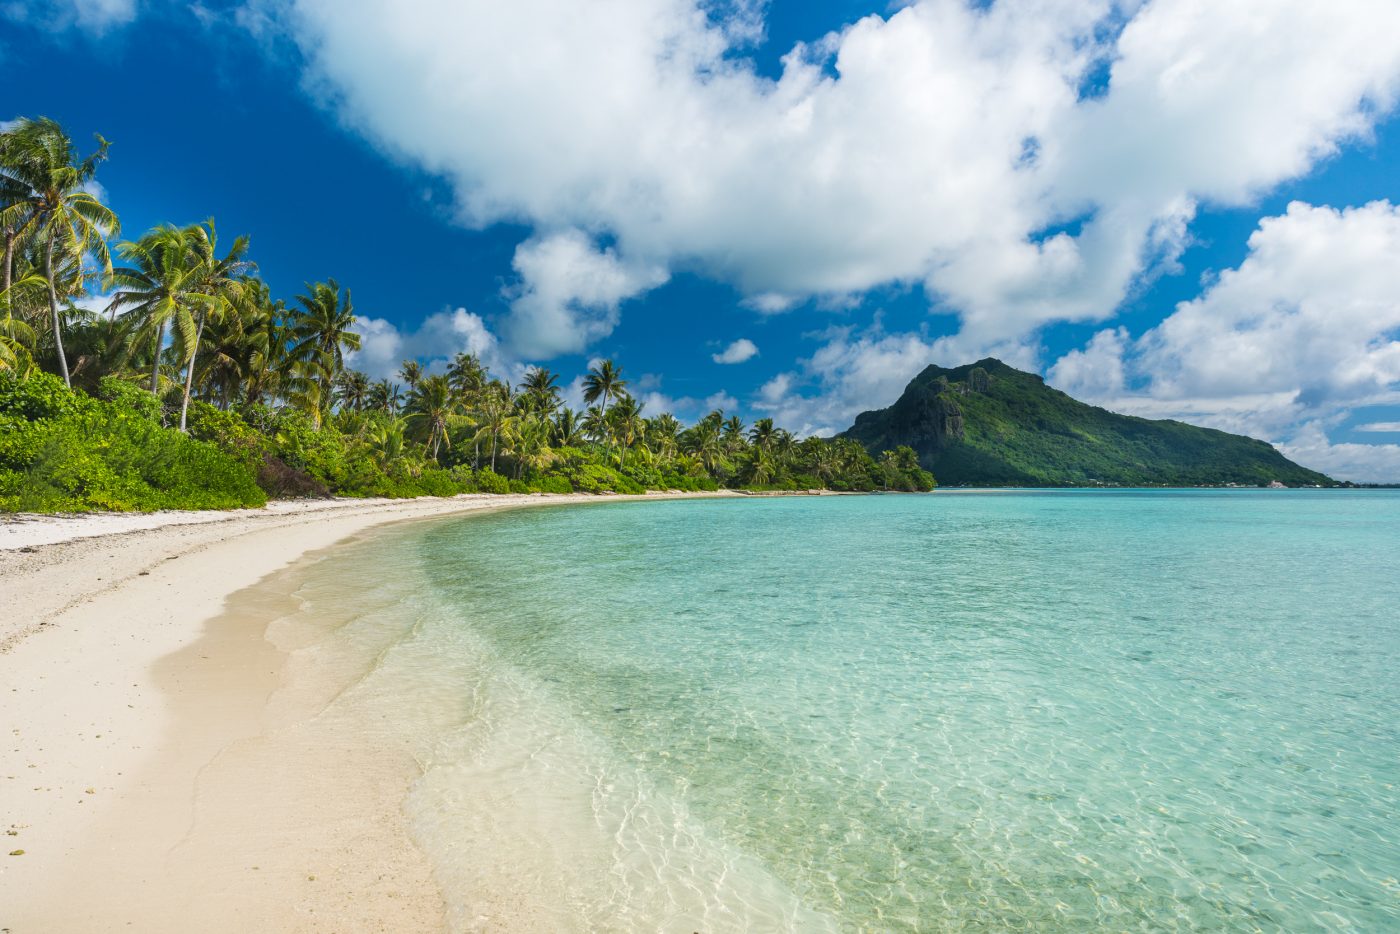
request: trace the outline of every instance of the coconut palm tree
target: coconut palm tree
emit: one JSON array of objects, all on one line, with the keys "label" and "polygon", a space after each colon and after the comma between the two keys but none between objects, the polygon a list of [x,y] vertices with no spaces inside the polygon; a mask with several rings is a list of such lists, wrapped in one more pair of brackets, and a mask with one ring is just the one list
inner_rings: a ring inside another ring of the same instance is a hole
[{"label": "coconut palm tree", "polygon": [[527,411],[535,413],[546,419],[551,418],[559,405],[558,375],[541,366],[534,366],[527,371],[520,387],[524,404]]},{"label": "coconut palm tree", "polygon": [[509,386],[499,381],[492,381],[484,387],[477,405],[475,420],[479,427],[474,440],[479,444],[482,440],[489,440],[491,445],[491,470],[495,470],[498,455],[503,439],[508,437],[518,417],[513,414],[514,402]]},{"label": "coconut palm tree", "polygon": [[318,427],[332,398],[331,388],[334,378],[344,367],[344,351],[360,349],[361,335],[350,330],[354,326],[356,319],[349,289],[343,290],[334,278],[325,282],[307,283],[307,294],[296,296],[299,307],[294,311],[290,325],[292,339],[291,356],[315,368],[319,390],[315,416]]},{"label": "coconut palm tree", "polygon": [[4,310],[0,315],[0,370],[9,370],[24,374],[29,372],[33,365],[32,354],[35,343],[35,333],[27,323],[12,314],[12,294],[38,295],[46,291],[47,283],[41,276],[30,274],[10,285],[0,297]]},{"label": "coconut palm tree", "polygon": [[678,440],[682,426],[672,413],[666,412],[650,420],[646,429],[646,436],[653,445],[657,453],[665,460],[673,459],[679,449]]},{"label": "coconut palm tree", "polygon": [[401,395],[399,385],[391,383],[386,379],[375,382],[370,388],[367,398],[367,405],[369,409],[388,413],[392,415],[396,414],[401,403]]},{"label": "coconut palm tree", "polygon": [[367,407],[370,391],[370,381],[367,375],[357,370],[348,369],[342,372],[337,382],[337,394],[340,404],[346,409],[357,412],[362,411]]},{"label": "coconut palm tree", "polygon": [[461,411],[460,400],[443,374],[423,377],[408,398],[406,425],[409,436],[421,442],[427,447],[430,458],[436,460],[440,448],[451,448],[451,429],[460,422]]},{"label": "coconut palm tree", "polygon": [[197,357],[205,327],[209,320],[234,313],[234,303],[241,296],[245,279],[256,267],[246,259],[249,239],[245,236],[236,237],[226,256],[218,257],[216,226],[212,218],[202,224],[185,228],[184,233],[189,242],[195,272],[195,291],[188,297],[193,300],[196,325],[193,336],[176,330],[186,353],[186,374],[179,425],[179,431],[186,431],[189,402],[191,397]]},{"label": "coconut palm tree", "polygon": [[417,360],[404,360],[400,366],[399,373],[410,393],[417,389],[425,374],[423,366]]},{"label": "coconut palm tree", "polygon": [[600,401],[600,409],[606,414],[610,398],[614,397],[628,385],[621,375],[621,369],[611,359],[602,361],[597,365],[590,368],[584,380],[584,400],[589,404]]},{"label": "coconut palm tree", "polygon": [[607,415],[607,419],[611,426],[613,435],[623,450],[633,447],[643,436],[645,421],[641,414],[643,406],[631,396],[624,393],[617,400]]},{"label": "coconut palm tree", "polygon": [[562,447],[579,447],[585,442],[585,435],[579,417],[575,411],[565,407],[559,412],[554,421],[553,428],[553,438],[556,445]]},{"label": "coconut palm tree", "polygon": [[750,429],[748,435],[749,441],[754,447],[767,452],[772,448],[776,438],[777,429],[775,429],[773,418],[763,418],[756,421]]},{"label": "coconut palm tree", "polygon": [[187,232],[170,224],[153,229],[137,241],[120,244],[118,250],[130,265],[114,269],[110,280],[118,287],[111,297],[108,311],[114,314],[119,310],[134,317],[142,332],[150,341],[152,365],[149,389],[158,395],[161,358],[167,327],[189,335],[195,331],[195,293],[200,286],[200,274]]},{"label": "coconut palm tree", "polygon": [[0,226],[10,231],[6,238],[6,286],[8,290],[13,249],[21,237],[32,237],[42,244],[56,359],[66,384],[72,385],[64,348],[55,261],[64,255],[80,263],[91,255],[105,275],[113,270],[106,240],[119,231],[118,217],[89,190],[98,164],[105,159],[109,144],[98,135],[98,150],[86,158],[79,158],[72,141],[58,123],[46,118],[23,121],[7,134],[0,170],[5,179],[0,204]]}]

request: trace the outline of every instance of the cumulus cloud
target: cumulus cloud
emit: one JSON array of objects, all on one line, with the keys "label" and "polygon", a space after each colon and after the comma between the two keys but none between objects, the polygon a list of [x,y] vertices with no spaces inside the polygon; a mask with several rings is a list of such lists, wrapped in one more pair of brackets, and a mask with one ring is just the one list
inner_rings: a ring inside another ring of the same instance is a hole
[{"label": "cumulus cloud", "polygon": [[475,353],[494,375],[515,382],[524,374],[525,366],[505,349],[481,317],[462,308],[429,315],[416,329],[405,331],[387,320],[371,317],[358,317],[355,329],[361,336],[361,349],[347,354],[347,366],[365,372],[373,378],[396,380],[401,363],[408,359],[424,361],[430,370],[442,370],[457,353]]},{"label": "cumulus cloud", "polygon": [[[510,339],[541,353],[575,351],[615,327],[618,302],[685,268],[732,284],[760,311],[776,312],[808,296],[855,294],[886,283],[922,284],[931,298],[961,314],[966,345],[1020,342],[1046,321],[1106,319],[1135,283],[1172,267],[1200,202],[1240,203],[1310,168],[1393,106],[1400,77],[1400,7],[1389,0],[1353,0],[1344,13],[1309,0],[1110,2],[1106,0],[916,0],[789,50],[778,79],[759,76],[743,53],[761,26],[762,3],[688,0],[525,0],[365,0],[350,7],[335,0],[263,0],[304,51],[310,84],[346,121],[395,157],[452,181],[464,223],[523,222],[545,232],[522,247],[526,256],[565,244],[580,257],[574,288],[590,273],[631,283],[595,304],[526,278]],[[1081,95],[1087,76],[1111,62],[1106,94]]]},{"label": "cumulus cloud", "polygon": [[1375,456],[1378,470],[1393,463],[1383,446],[1344,445],[1335,457],[1321,455],[1326,425],[1356,408],[1400,402],[1400,207],[1379,200],[1361,207],[1338,209],[1293,202],[1283,215],[1263,219],[1249,240],[1249,254],[1237,268],[1226,270],[1196,299],[1179,304],[1172,315],[1134,341],[1123,328],[1098,332],[1084,349],[1065,354],[1048,372],[1051,382],[1066,391],[1140,414],[1177,417],[1285,443],[1311,466],[1334,464],[1360,478],[1354,467],[1366,456]]},{"label": "cumulus cloud", "polygon": [[623,262],[612,249],[598,250],[586,235],[575,229],[527,241],[516,249],[513,264],[521,283],[508,291],[513,300],[506,330],[516,351],[526,357],[546,358],[584,350],[594,341],[610,334],[618,322],[620,302],[663,284],[669,276],[658,266]]},{"label": "cumulus cloud", "polygon": [[710,356],[716,364],[736,364],[746,362],[759,354],[758,348],[752,341],[746,338],[740,338],[731,343],[720,352]]}]

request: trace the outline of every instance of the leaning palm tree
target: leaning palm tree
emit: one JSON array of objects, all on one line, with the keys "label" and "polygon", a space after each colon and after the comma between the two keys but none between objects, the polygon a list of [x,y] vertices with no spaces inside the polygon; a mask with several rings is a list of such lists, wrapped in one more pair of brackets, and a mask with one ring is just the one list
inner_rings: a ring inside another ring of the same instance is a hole
[{"label": "leaning palm tree", "polygon": [[307,284],[308,294],[296,296],[299,304],[291,322],[291,331],[294,343],[291,349],[292,356],[314,367],[319,377],[319,405],[314,415],[319,426],[332,396],[331,389],[334,378],[344,367],[344,350],[359,350],[361,344],[360,335],[351,331],[356,320],[349,290],[342,291],[335,279],[322,283]]},{"label": "leaning palm tree", "polygon": [[177,329],[186,362],[186,373],[179,425],[179,431],[185,431],[198,353],[205,327],[209,320],[234,313],[234,304],[242,294],[245,278],[256,267],[246,259],[249,239],[245,236],[237,237],[226,255],[219,258],[217,250],[217,234],[212,217],[207,222],[185,228],[184,234],[188,241],[195,273],[195,289],[189,297],[194,306],[195,329],[193,335]]},{"label": "leaning palm tree", "polygon": [[98,164],[105,159],[109,144],[98,135],[98,151],[80,160],[71,139],[58,123],[46,118],[23,121],[9,132],[4,147],[5,157],[0,163],[0,173],[5,179],[0,207],[0,227],[15,231],[6,238],[6,280],[10,279],[10,262],[19,237],[31,237],[42,243],[55,352],[61,376],[72,385],[64,350],[59,298],[56,287],[55,260],[65,256],[80,262],[91,255],[105,275],[112,271],[107,241],[120,227],[116,215],[88,190]]}]

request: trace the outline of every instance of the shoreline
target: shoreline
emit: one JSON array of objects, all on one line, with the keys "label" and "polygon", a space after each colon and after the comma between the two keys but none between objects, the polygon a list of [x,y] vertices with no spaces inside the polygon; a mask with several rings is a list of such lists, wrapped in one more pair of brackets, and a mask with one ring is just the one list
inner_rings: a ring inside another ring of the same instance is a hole
[{"label": "shoreline", "polygon": [[[444,929],[444,906],[425,857],[410,840],[400,807],[406,763],[400,753],[379,754],[359,728],[326,735],[312,748],[283,741],[251,756],[260,740],[316,714],[315,672],[288,669],[294,654],[271,639],[269,628],[296,613],[295,582],[304,564],[369,531],[391,524],[539,506],[724,497],[737,494],[677,493],[634,496],[559,495],[467,496],[434,500],[334,501],[228,513],[175,513],[128,516],[30,517],[0,523],[0,582],[11,608],[0,628],[0,668],[6,688],[0,768],[0,929],[15,934],[60,929],[187,930],[196,918],[201,930],[404,931]],[[301,801],[302,813],[278,803]]]}]

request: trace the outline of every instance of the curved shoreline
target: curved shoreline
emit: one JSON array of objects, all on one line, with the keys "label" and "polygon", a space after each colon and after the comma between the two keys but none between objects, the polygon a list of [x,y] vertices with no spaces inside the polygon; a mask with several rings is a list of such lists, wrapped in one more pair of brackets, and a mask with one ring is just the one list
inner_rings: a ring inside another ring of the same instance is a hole
[{"label": "curved shoreline", "polygon": [[[204,840],[224,844],[190,852],[198,785],[211,763],[235,746],[287,723],[269,712],[269,700],[288,684],[287,655],[266,638],[269,624],[287,613],[299,564],[372,528],[392,523],[532,506],[709,497],[716,494],[654,494],[645,496],[470,496],[431,501],[345,502],[237,514],[144,516],[165,522],[153,528],[92,535],[89,518],[24,521],[30,537],[69,532],[67,541],[35,547],[16,537],[14,519],[0,527],[0,583],[11,609],[0,632],[0,679],[8,688],[0,724],[8,741],[0,749],[0,824],[7,833],[0,863],[0,928],[19,934],[79,925],[78,929],[186,930],[197,912],[201,931],[266,929],[291,931],[438,930],[443,926],[442,904],[425,860],[408,839],[397,804],[365,815],[365,803],[384,800],[384,782],[401,780],[403,764],[355,756],[370,738],[344,732],[289,771],[267,761],[203,805],[200,821],[223,829]],[[267,809],[282,798],[299,799],[319,814],[300,822]],[[260,850],[270,855],[235,874],[230,866]],[[203,883],[223,901],[190,888]]]}]

